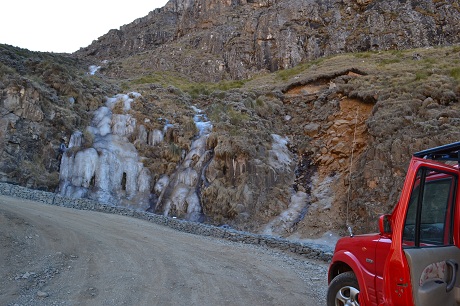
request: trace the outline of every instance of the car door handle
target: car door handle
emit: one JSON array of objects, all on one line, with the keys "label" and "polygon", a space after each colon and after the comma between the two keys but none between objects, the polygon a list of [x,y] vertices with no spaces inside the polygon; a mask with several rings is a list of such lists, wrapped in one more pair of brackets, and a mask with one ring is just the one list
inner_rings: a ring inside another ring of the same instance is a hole
[{"label": "car door handle", "polygon": [[457,263],[453,260],[447,260],[446,263],[448,267],[448,279],[447,277],[448,283],[446,287],[446,292],[450,292],[455,287],[458,269],[458,263]]}]

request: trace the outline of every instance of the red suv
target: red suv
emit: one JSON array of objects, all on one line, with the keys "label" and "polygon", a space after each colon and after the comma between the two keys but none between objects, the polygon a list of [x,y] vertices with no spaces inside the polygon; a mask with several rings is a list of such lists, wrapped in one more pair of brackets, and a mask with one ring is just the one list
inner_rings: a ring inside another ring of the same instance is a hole
[{"label": "red suv", "polygon": [[396,305],[441,306],[460,305],[460,279],[457,274],[460,261],[460,198],[456,195],[459,188],[460,142],[422,151],[414,154],[410,163],[399,201],[391,214],[381,216],[379,220],[379,233],[346,237],[338,240],[328,274],[329,287],[327,297],[327,306],[348,305]]}]

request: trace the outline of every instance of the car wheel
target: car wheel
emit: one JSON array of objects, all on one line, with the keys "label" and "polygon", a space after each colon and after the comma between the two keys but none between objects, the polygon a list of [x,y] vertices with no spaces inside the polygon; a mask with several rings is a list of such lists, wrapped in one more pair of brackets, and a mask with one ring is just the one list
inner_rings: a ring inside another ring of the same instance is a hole
[{"label": "car wheel", "polygon": [[346,272],[336,276],[331,282],[328,289],[327,296],[327,306],[359,306],[359,285],[356,277],[353,272]]}]

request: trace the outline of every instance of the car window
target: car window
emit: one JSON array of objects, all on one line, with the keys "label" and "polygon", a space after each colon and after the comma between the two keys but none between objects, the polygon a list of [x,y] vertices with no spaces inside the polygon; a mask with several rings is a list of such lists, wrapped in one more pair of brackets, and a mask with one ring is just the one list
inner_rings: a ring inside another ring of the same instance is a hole
[{"label": "car window", "polygon": [[418,172],[415,180],[410,199],[404,227],[403,242],[404,246],[431,246],[448,245],[452,244],[451,219],[453,215],[453,204],[457,179],[455,175],[434,171],[422,167]]}]

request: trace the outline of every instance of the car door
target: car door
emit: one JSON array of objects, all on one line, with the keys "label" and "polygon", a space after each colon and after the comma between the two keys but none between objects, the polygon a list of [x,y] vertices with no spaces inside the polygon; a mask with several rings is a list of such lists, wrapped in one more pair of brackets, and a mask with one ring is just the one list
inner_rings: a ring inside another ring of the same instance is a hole
[{"label": "car door", "polygon": [[418,169],[412,189],[404,225],[402,241],[402,248],[410,270],[413,300],[415,305],[424,306],[443,305],[441,306],[460,305],[460,277],[458,277],[458,271],[460,260],[460,250],[454,243],[454,230],[458,231],[458,225],[454,223],[456,211],[456,195],[458,183],[457,171],[436,170],[425,166]]}]

